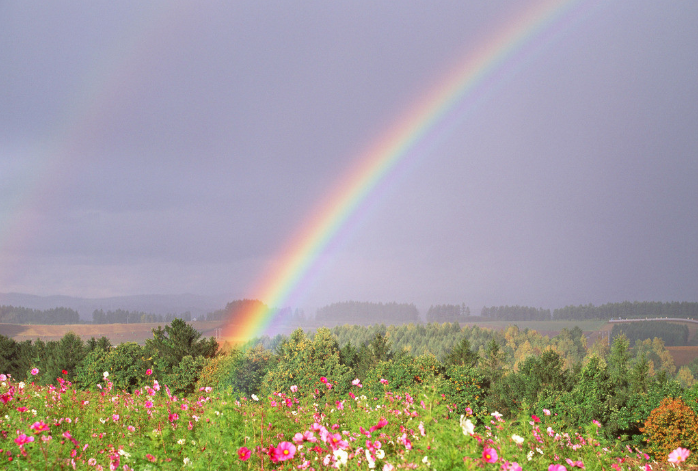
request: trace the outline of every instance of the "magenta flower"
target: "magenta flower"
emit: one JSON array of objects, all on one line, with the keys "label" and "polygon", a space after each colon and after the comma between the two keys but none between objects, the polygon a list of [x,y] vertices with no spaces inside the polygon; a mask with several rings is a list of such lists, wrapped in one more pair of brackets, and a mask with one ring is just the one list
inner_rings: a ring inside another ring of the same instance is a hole
[{"label": "magenta flower", "polygon": [[20,447],[24,445],[26,443],[35,441],[33,436],[27,436],[26,434],[22,433],[14,440]]},{"label": "magenta flower", "polygon": [[30,425],[30,430],[31,429],[35,431],[35,433],[39,433],[44,431],[48,431],[50,428],[50,426],[42,421],[38,421]]},{"label": "magenta flower", "polygon": [[144,406],[149,409],[153,407],[153,402],[148,400],[149,401],[145,401]]},{"label": "magenta flower", "polygon": [[244,446],[243,446],[239,448],[238,453],[239,458],[241,461],[245,461],[249,459],[251,455],[251,450]]},{"label": "magenta flower", "polygon": [[145,373],[147,375],[151,375],[152,373],[152,369],[147,369]]},{"label": "magenta flower", "polygon": [[668,457],[668,461],[672,463],[679,463],[684,461],[688,458],[690,454],[690,450],[683,448],[679,447],[670,453]]},{"label": "magenta flower", "polygon": [[379,380],[381,384],[386,385],[388,384],[388,381],[385,379],[382,378]]},{"label": "magenta flower", "polygon": [[295,455],[296,450],[296,446],[292,443],[288,442],[280,442],[278,446],[275,449],[275,456],[278,461],[284,461],[290,459],[292,459]]},{"label": "magenta flower", "polygon": [[564,465],[556,464],[552,464],[550,465],[549,466],[548,471],[567,471],[566,467]]},{"label": "magenta flower", "polygon": [[320,378],[320,380],[323,384],[327,384],[328,381],[326,377],[325,378],[324,376]]},{"label": "magenta flower", "polygon": [[31,370],[31,374],[35,376],[36,375],[39,373],[39,369],[38,368],[34,368]]},{"label": "magenta flower", "polygon": [[485,447],[483,451],[482,457],[483,461],[487,462],[488,463],[493,463],[497,461],[498,460],[498,456],[497,452],[493,448]]}]

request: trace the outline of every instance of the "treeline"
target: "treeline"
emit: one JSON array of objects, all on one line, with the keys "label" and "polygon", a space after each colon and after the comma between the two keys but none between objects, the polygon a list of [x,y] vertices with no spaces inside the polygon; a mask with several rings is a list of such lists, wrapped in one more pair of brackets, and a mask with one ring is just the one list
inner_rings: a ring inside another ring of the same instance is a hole
[{"label": "treeline", "polygon": [[551,313],[549,309],[536,308],[524,306],[510,306],[483,307],[481,311],[481,316],[486,318],[500,320],[517,320],[521,321],[546,320],[551,320]]},{"label": "treeline", "polygon": [[169,313],[165,315],[148,313],[137,311],[128,311],[120,309],[104,311],[100,309],[92,312],[93,324],[117,324],[140,323],[165,323],[170,322],[175,319],[181,319],[188,322],[193,319],[189,311],[179,314]]},{"label": "treeline", "polygon": [[80,317],[78,312],[72,309],[60,307],[44,310],[33,309],[8,305],[0,306],[0,322],[4,323],[21,324],[47,324],[51,325],[64,324],[76,324],[80,323]]},{"label": "treeline", "polygon": [[419,322],[419,312],[414,304],[380,303],[347,301],[333,304],[323,307],[317,310],[315,318],[315,323],[327,326],[331,326],[345,324],[358,324],[365,325],[379,323],[383,323],[398,324]]},{"label": "treeline", "polygon": [[621,303],[608,303],[597,307],[592,304],[575,306],[567,306],[553,311],[553,319],[558,320],[566,319],[573,320],[589,320],[593,319],[604,320],[623,318],[660,318],[665,317],[698,319],[698,302],[630,302],[626,301]]},{"label": "treeline", "polygon": [[448,322],[462,322],[467,320],[470,316],[470,308],[464,304],[460,305],[452,305],[449,304],[445,305],[441,305],[431,306],[427,312],[426,317],[426,322],[437,322],[441,323]]},{"label": "treeline", "polygon": [[662,339],[667,346],[683,346],[688,345],[689,329],[685,324],[674,324],[666,322],[646,322],[638,322],[618,324],[614,324],[611,333],[611,337],[614,338],[620,335],[625,335],[632,345],[639,340],[641,341],[657,337]]}]

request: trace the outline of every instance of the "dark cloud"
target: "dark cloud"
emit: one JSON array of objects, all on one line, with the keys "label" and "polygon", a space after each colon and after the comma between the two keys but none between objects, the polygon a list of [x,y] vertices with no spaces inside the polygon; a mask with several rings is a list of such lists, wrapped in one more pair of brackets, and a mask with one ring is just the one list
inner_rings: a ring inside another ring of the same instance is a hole
[{"label": "dark cloud", "polygon": [[[83,296],[191,292],[242,297],[263,276],[360,155],[480,42],[519,17],[523,7],[452,2],[401,6],[371,2],[339,4],[308,2],[271,5],[261,2],[205,3],[53,3],[45,6],[6,1],[0,10],[0,193],[0,259],[3,290]],[[483,304],[528,304],[543,307],[628,300],[696,300],[698,256],[695,206],[698,184],[697,7],[690,3],[660,5],[647,1],[628,5],[581,3],[548,41],[531,44],[525,55],[501,69],[489,92],[432,148],[421,147],[358,209],[319,264],[312,286],[297,299],[310,306],[347,299],[414,302],[421,305],[464,302],[476,310]]]}]

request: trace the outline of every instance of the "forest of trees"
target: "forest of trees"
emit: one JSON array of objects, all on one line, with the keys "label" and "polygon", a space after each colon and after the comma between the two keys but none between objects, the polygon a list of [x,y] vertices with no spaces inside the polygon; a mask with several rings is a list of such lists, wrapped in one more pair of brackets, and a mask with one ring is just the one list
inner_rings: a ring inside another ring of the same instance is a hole
[{"label": "forest of trees", "polygon": [[437,322],[441,323],[446,322],[465,322],[470,316],[470,308],[464,304],[460,305],[452,305],[449,304],[445,305],[438,305],[430,307],[426,314],[426,322]]},{"label": "forest of trees", "polygon": [[551,313],[549,309],[536,308],[516,305],[516,306],[483,307],[480,315],[485,318],[500,320],[514,320],[525,321],[542,320],[544,321],[551,320]]},{"label": "forest of trees", "polygon": [[345,302],[336,303],[323,307],[317,310],[314,322],[319,325],[330,326],[346,324],[357,324],[362,325],[373,324],[380,322],[394,324],[410,323],[419,322],[419,312],[414,304],[384,303],[377,303],[349,301]]},{"label": "forest of trees", "polygon": [[553,311],[553,320],[581,320],[598,319],[603,320],[623,318],[661,318],[665,317],[698,319],[698,302],[630,302],[626,301],[621,303],[608,303],[597,307],[592,304],[576,306],[567,306]]},{"label": "forest of trees", "polygon": [[611,339],[623,334],[633,344],[638,340],[642,341],[655,338],[661,338],[667,346],[684,346],[688,345],[689,335],[689,328],[684,324],[676,324],[656,321],[658,322],[639,322],[618,324],[614,324],[611,333]]},{"label": "forest of trees", "polygon": [[72,309],[60,307],[44,310],[33,309],[4,305],[0,307],[0,323],[25,324],[48,324],[52,325],[65,324],[76,324],[80,323],[80,317],[78,312]]},{"label": "forest of trees", "polygon": [[187,311],[181,314],[170,313],[165,315],[148,313],[137,311],[128,311],[120,309],[105,311],[100,309],[93,311],[92,317],[93,319],[93,324],[118,324],[141,323],[165,323],[170,322],[176,318],[186,321],[192,321],[191,313]]}]

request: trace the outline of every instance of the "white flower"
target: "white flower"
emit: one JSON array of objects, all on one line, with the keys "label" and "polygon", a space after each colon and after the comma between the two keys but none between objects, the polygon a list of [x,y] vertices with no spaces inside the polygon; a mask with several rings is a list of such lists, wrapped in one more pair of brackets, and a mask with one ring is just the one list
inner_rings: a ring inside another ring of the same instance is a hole
[{"label": "white flower", "polygon": [[533,457],[534,453],[532,449],[527,455],[528,462],[529,461],[531,461]]},{"label": "white flower", "polygon": [[22,389],[25,387],[25,383],[23,381],[19,383],[18,386],[21,390]]},{"label": "white flower", "polygon": [[503,415],[500,413],[496,411],[490,414],[496,418],[496,419],[500,419]]},{"label": "white flower", "polygon": [[345,450],[338,449],[333,452],[333,453],[336,460],[336,463],[338,467],[344,465],[346,465],[348,458],[348,454]]},{"label": "white flower", "polygon": [[109,372],[108,371],[104,371],[103,373],[103,377],[106,379],[109,375]]},{"label": "white flower", "polygon": [[428,456],[424,456],[422,460],[423,463],[428,465],[430,464],[428,458]]},{"label": "white flower", "polygon": [[375,461],[371,455],[370,451],[367,449],[366,448],[365,453],[368,463],[368,467],[372,469],[376,468],[375,467]]},{"label": "white flower", "polygon": [[259,401],[258,395],[257,397],[255,394],[252,394],[251,397],[254,401]]},{"label": "white flower", "polygon": [[474,433],[474,423],[469,419],[465,419],[465,416],[461,415],[460,424],[463,430],[464,435],[469,436],[473,435]]},{"label": "white flower", "polygon": [[119,449],[118,452],[118,454],[126,458],[130,457],[131,455],[129,453],[122,449]]},{"label": "white flower", "polygon": [[524,438],[516,434],[515,434],[511,437],[514,442],[520,445],[521,444],[524,442]]},{"label": "white flower", "polygon": [[188,457],[185,457],[183,460],[184,465],[189,465],[191,461]]},{"label": "white flower", "polygon": [[186,441],[186,440],[182,438],[177,441],[177,444],[182,445],[184,445]]},{"label": "white flower", "polygon": [[375,454],[378,459],[383,459],[385,456],[385,452],[383,451],[385,450],[379,449],[377,450],[376,450]]}]

